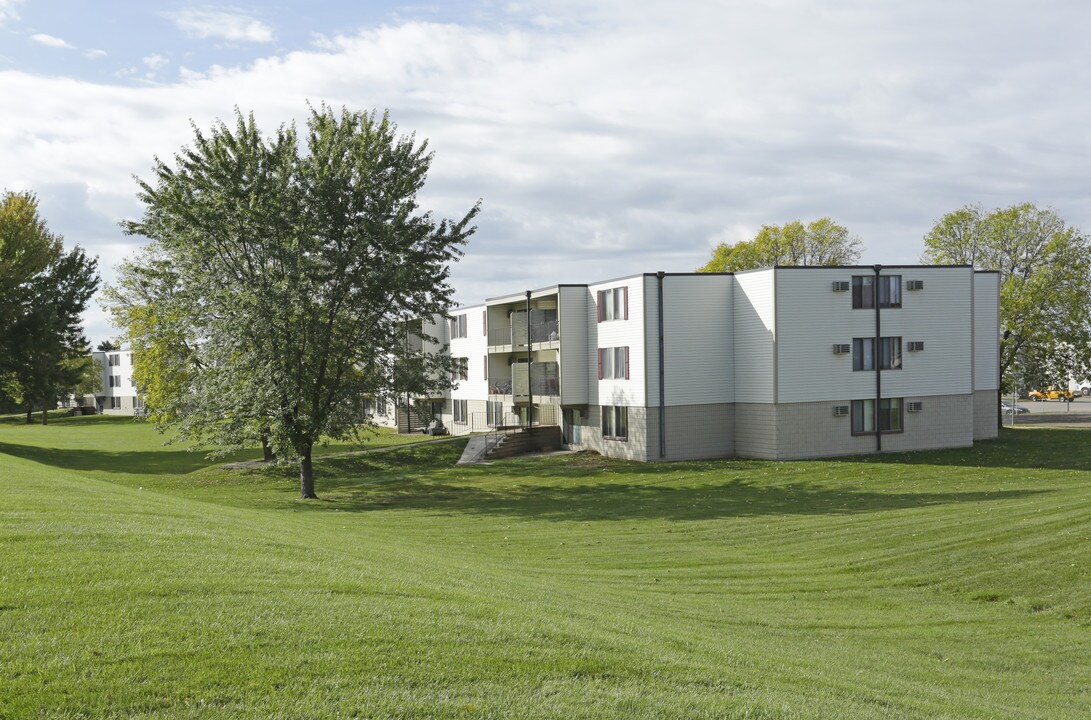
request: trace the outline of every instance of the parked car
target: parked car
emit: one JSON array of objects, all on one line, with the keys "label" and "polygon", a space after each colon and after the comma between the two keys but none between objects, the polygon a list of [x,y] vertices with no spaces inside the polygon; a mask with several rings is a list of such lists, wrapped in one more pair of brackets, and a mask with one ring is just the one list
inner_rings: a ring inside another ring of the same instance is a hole
[{"label": "parked car", "polygon": [[1028,398],[1037,401],[1053,400],[1064,401],[1072,401],[1074,397],[1073,393],[1067,389],[1063,390],[1054,388],[1050,388],[1045,390],[1035,390],[1028,393]]},{"label": "parked car", "polygon": [[1029,413],[1031,411],[1027,407],[1020,405],[1014,405],[1009,401],[1003,399],[1000,403],[1000,409],[1002,414],[1008,415]]}]

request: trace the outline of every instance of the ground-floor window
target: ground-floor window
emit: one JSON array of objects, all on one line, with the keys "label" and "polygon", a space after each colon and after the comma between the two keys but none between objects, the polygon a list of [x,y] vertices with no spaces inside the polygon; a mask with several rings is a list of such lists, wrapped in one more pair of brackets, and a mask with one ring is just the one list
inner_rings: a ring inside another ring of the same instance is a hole
[{"label": "ground-floor window", "polygon": [[623,406],[602,406],[602,434],[604,439],[627,440],[628,436],[628,423],[627,412],[628,408]]},{"label": "ground-floor window", "polygon": [[[888,433],[903,432],[903,403],[901,398],[887,398],[879,400],[878,425],[879,432]],[[856,435],[860,434],[875,433],[876,426],[875,399],[853,400],[851,405],[852,423],[852,434]]]},{"label": "ground-floor window", "polygon": [[120,409],[122,406],[120,397],[110,397],[110,409]]},{"label": "ground-floor window", "polygon": [[453,421],[456,423],[463,423],[467,422],[468,416],[468,400],[452,400],[453,410]]}]

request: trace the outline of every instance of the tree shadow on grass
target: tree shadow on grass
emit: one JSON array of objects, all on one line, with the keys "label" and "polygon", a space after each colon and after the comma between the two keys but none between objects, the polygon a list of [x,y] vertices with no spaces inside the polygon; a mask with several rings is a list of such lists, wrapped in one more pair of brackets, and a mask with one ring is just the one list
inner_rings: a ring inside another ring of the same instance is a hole
[{"label": "tree shadow on grass", "polygon": [[[426,510],[438,514],[484,514],[564,521],[659,519],[682,521],[777,515],[843,515],[961,503],[1022,498],[1046,492],[1038,490],[954,492],[881,493],[853,487],[825,487],[811,483],[785,484],[786,475],[767,482],[749,476],[749,469],[773,464],[750,461],[723,461],[716,463],[654,464],[615,461],[595,456],[527,460],[493,465],[452,469],[435,464],[445,454],[458,458],[450,449],[421,448],[379,456],[330,459],[322,464],[319,482],[330,502],[305,505],[308,510],[377,511],[392,509]],[[687,471],[699,471],[701,476],[686,478]],[[706,472],[722,466],[724,473]]]},{"label": "tree shadow on grass", "polygon": [[253,452],[235,454],[239,456],[209,460],[204,452],[179,449],[168,449],[145,451],[108,451],[84,449],[61,449],[0,442],[0,454],[5,454],[42,464],[74,471],[99,471],[115,473],[147,475],[184,475],[235,459],[253,459],[257,456]]}]

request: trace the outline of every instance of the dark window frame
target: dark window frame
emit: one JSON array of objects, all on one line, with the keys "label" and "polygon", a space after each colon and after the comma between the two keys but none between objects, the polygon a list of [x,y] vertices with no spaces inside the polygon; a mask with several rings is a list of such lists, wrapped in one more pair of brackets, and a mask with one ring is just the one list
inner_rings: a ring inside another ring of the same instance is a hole
[{"label": "dark window frame", "polygon": [[[628,442],[628,406],[601,406],[601,412],[600,425],[603,439],[623,442]],[[619,428],[623,433],[619,432]]]},{"label": "dark window frame", "polygon": [[[899,434],[904,432],[904,423],[905,403],[903,398],[882,398],[879,402],[879,434]],[[850,402],[851,432],[853,436],[873,435],[877,433],[875,429],[867,429],[867,423],[875,423],[875,413],[874,398],[853,400]],[[897,427],[891,427],[891,420],[896,417]]]},{"label": "dark window frame", "polygon": [[879,275],[877,288],[874,275],[853,275],[851,285],[852,305],[853,309],[875,309],[876,299],[880,309],[897,309],[902,307],[902,275]]}]

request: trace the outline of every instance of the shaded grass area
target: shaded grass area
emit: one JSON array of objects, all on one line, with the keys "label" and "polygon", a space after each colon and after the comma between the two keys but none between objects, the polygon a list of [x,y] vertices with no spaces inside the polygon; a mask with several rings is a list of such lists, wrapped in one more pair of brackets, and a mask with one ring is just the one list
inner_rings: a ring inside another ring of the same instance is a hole
[{"label": "shaded grass area", "polygon": [[[741,718],[1084,717],[1091,700],[1091,584],[1085,563],[1091,549],[1091,431],[1018,429],[970,450],[790,463],[742,461],[636,464],[586,454],[505,461],[482,467],[454,467],[462,443],[409,447],[390,453],[321,459],[318,465],[319,502],[298,502],[294,472],[280,468],[229,472],[123,424],[73,425],[69,429],[0,427],[0,543],[6,550],[0,590],[0,717],[736,717]],[[87,448],[111,455],[82,458]]]}]

